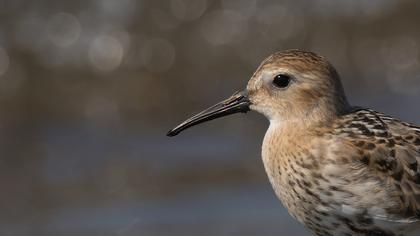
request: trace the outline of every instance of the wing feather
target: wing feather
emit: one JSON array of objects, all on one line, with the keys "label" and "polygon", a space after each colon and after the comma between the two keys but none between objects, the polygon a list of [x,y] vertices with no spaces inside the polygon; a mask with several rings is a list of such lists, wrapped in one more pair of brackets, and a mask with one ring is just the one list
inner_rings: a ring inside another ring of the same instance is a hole
[{"label": "wing feather", "polygon": [[399,204],[389,209],[385,209],[390,216],[389,220],[396,221],[404,221],[413,222],[420,221],[420,127],[400,121],[369,109],[362,109],[345,116],[338,126],[333,130],[339,130],[340,136],[345,138],[358,151],[356,159],[360,168],[364,168],[367,172],[372,173],[386,186],[391,195],[398,195],[396,200]]}]

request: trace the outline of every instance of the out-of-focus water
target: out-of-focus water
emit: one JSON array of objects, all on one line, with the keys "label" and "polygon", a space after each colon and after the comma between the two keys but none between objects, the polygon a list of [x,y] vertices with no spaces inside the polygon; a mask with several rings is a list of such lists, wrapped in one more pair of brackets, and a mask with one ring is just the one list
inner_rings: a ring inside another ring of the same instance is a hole
[{"label": "out-of-focus water", "polygon": [[251,186],[233,186],[229,188],[208,188],[191,194],[155,201],[133,201],[95,206],[80,206],[76,208],[67,208],[57,212],[45,227],[46,235],[166,235],[259,235],[307,235],[300,225],[287,215],[284,209],[270,192],[269,186]]},{"label": "out-of-focus water", "polygon": [[[48,190],[37,190],[37,195],[45,196],[47,201],[42,203],[43,207],[38,211],[19,209],[16,220],[4,219],[0,225],[2,235],[190,235],[288,235],[307,235],[303,228],[289,216],[276,197],[264,175],[258,152],[260,144],[249,143],[255,137],[244,138],[234,134],[224,135],[211,134],[192,139],[192,133],[173,139],[164,136],[164,132],[150,133],[148,128],[141,130],[123,132],[122,128],[99,127],[95,130],[82,124],[69,126],[52,125],[44,127],[37,138],[42,156],[41,173],[42,185],[48,186]],[[211,130],[211,126],[195,129],[195,131]],[[247,165],[257,165],[250,169]],[[250,147],[253,151],[247,154],[250,149],[244,147]],[[199,178],[195,182],[192,178]]]}]

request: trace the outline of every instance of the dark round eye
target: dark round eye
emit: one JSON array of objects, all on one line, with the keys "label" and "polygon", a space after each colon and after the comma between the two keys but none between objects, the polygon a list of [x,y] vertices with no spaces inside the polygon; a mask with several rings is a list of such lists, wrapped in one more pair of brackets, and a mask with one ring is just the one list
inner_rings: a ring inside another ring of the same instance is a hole
[{"label": "dark round eye", "polygon": [[284,88],[288,87],[289,84],[291,80],[291,77],[287,75],[283,74],[279,74],[275,76],[273,82],[274,85],[279,88]]}]

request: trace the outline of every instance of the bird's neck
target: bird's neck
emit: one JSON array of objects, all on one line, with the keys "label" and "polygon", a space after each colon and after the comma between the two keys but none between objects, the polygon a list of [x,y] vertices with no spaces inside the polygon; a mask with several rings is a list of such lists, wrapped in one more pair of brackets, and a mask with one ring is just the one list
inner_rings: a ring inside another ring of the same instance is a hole
[{"label": "bird's neck", "polygon": [[[293,135],[295,139],[297,135],[302,135],[315,129],[328,126],[338,118],[352,110],[352,108],[347,101],[344,95],[338,99],[333,99],[326,97],[315,102],[307,103],[303,105],[298,104],[287,112],[282,111],[268,113],[266,116],[270,121],[270,129],[275,129],[284,134]],[[331,100],[336,100],[340,102],[334,102]]]},{"label": "bird's neck", "polygon": [[270,124],[265,136],[264,140],[264,144],[273,145],[278,147],[282,146],[284,152],[290,148],[293,149],[295,145],[303,146],[315,136],[316,127],[318,127],[322,124],[318,122],[308,121],[304,119],[290,119],[286,120],[270,120]]}]

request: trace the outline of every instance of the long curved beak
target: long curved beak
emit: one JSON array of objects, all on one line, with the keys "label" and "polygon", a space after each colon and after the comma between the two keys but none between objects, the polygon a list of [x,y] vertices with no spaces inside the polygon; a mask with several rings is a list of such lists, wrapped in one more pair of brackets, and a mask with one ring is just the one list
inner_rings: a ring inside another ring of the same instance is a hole
[{"label": "long curved beak", "polygon": [[167,135],[171,137],[177,135],[182,131],[188,128],[201,123],[225,116],[240,112],[245,113],[249,111],[250,102],[246,92],[242,91],[243,92],[237,92],[227,99],[199,113],[188,119],[168,132]]}]

